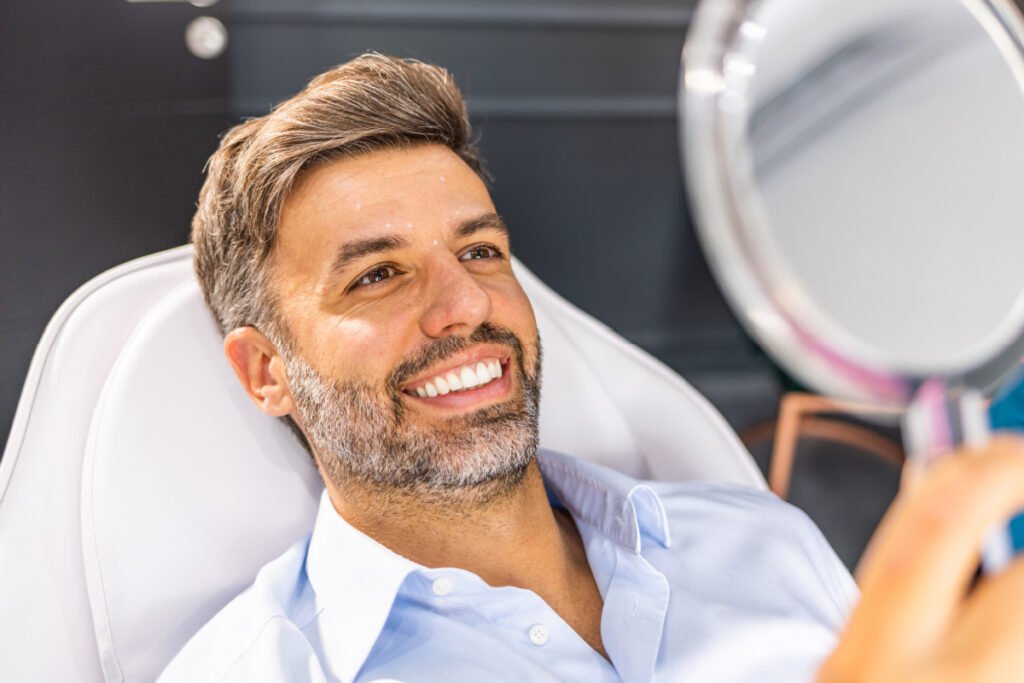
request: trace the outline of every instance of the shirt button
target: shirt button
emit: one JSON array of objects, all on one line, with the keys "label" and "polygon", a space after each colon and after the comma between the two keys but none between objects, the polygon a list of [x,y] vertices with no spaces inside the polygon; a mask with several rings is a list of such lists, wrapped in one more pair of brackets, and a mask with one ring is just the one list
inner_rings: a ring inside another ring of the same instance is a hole
[{"label": "shirt button", "polygon": [[539,646],[545,644],[548,640],[549,636],[547,628],[541,624],[534,624],[529,631],[529,637],[532,643]]},{"label": "shirt button", "polygon": [[434,581],[432,585],[432,591],[435,595],[444,596],[450,593],[453,589],[453,585],[450,579],[444,578],[439,578]]}]

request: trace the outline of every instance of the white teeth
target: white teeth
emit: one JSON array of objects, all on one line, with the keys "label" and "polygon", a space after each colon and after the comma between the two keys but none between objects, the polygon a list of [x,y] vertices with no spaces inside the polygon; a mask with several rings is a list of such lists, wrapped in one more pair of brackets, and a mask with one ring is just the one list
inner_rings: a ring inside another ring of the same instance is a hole
[{"label": "white teeth", "polygon": [[481,387],[502,376],[503,372],[501,362],[492,359],[487,361],[480,361],[474,366],[465,366],[449,372],[445,375],[436,377],[411,392],[420,397],[433,397],[476,387]]},{"label": "white teeth", "polygon": [[475,371],[479,385],[483,385],[489,383],[491,379],[490,373],[487,367],[483,362],[479,362],[476,367]]}]

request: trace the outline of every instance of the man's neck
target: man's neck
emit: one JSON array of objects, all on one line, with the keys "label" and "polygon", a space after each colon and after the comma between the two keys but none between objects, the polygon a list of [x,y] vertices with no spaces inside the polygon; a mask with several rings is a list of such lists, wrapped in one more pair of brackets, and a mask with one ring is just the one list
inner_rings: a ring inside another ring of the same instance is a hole
[{"label": "man's neck", "polygon": [[367,488],[353,482],[345,482],[342,489],[328,484],[331,500],[338,513],[351,525],[400,555],[428,567],[457,567],[476,573],[490,585],[518,585],[530,582],[531,575],[539,564],[560,563],[567,555],[566,542],[548,502],[538,467],[534,460],[519,485],[481,505],[474,500],[461,504],[457,498],[446,497],[428,501],[421,495]]},{"label": "man's neck", "polygon": [[328,482],[328,491],[335,509],[348,523],[398,554],[427,567],[454,567],[473,572],[491,586],[514,586],[531,590],[542,598],[594,648],[604,654],[600,638],[601,599],[587,561],[582,541],[569,515],[558,516],[549,504],[538,464],[533,460],[520,484],[483,504],[460,506],[449,499],[438,505],[419,496],[372,490],[346,482],[343,488]]}]

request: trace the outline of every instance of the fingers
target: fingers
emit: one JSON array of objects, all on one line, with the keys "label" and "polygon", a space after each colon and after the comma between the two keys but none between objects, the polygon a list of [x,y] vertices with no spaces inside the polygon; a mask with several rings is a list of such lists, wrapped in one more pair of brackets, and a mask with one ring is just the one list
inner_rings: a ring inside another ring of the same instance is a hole
[{"label": "fingers", "polygon": [[951,457],[937,464],[915,487],[902,492],[881,526],[860,574],[863,596],[847,631],[852,640],[873,641],[879,647],[904,649],[906,655],[924,654],[949,631],[979,560],[977,552],[986,533],[1024,506],[1024,441],[1003,435],[992,440],[979,454]]},{"label": "fingers", "polygon": [[951,634],[942,653],[948,667],[962,667],[965,673],[970,671],[970,681],[1001,683],[1024,680],[1022,665],[1024,650],[1024,562],[1018,561],[997,576],[988,577],[981,582],[957,616]]}]

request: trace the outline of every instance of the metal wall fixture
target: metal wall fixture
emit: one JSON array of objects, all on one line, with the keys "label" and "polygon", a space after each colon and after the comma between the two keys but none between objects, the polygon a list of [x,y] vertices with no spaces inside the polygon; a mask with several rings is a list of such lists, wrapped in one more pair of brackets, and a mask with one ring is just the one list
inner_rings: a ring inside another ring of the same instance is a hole
[{"label": "metal wall fixture", "polygon": [[196,7],[203,8],[212,6],[218,2],[218,0],[125,0],[131,4],[162,3],[190,4]]},{"label": "metal wall fixture", "polygon": [[[228,43],[228,31],[221,21],[213,17],[202,16],[196,18],[189,22],[185,29],[185,43],[191,54],[201,59],[208,60],[218,58],[225,50]],[[125,0],[130,4],[153,4],[160,3],[189,4],[198,8],[207,8],[216,4],[219,0]]]},{"label": "metal wall fixture", "polygon": [[207,60],[219,57],[226,49],[228,42],[228,31],[221,21],[213,17],[203,16],[193,19],[185,28],[185,42],[191,53],[198,58]]}]

